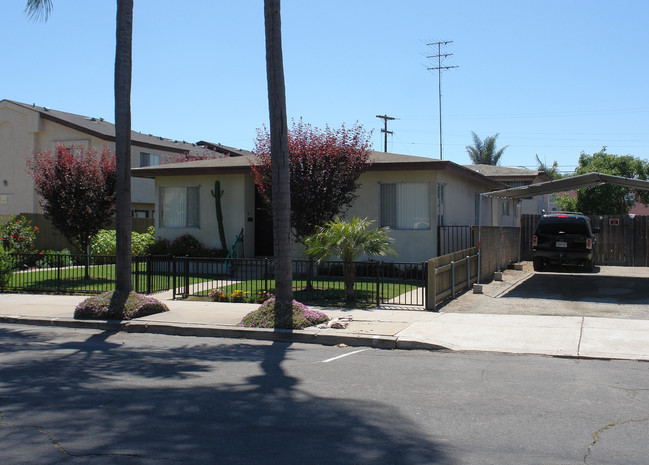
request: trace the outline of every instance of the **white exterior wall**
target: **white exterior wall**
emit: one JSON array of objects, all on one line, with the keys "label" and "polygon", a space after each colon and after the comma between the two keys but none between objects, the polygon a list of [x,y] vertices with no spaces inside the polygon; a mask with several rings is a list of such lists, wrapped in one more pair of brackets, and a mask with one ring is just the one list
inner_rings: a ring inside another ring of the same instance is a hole
[{"label": "white exterior wall", "polygon": [[[245,244],[244,248],[245,256],[250,257],[254,251],[254,221],[250,222],[248,218],[254,218],[254,192],[251,188],[252,180],[249,175],[240,174],[224,175],[189,176],[183,177],[178,176],[158,177],[156,181],[156,195],[157,199],[155,220],[156,236],[172,241],[183,234],[190,234],[206,247],[215,248],[221,248],[216,215],[215,200],[211,193],[216,180],[220,181],[220,186],[222,193],[221,203],[227,247],[231,248],[235,238],[243,227]],[[160,219],[161,209],[159,205],[159,193],[160,187],[195,187],[199,186],[199,209],[200,227],[191,227],[173,228],[160,226]]]},{"label": "white exterior wall", "polygon": [[0,215],[10,215],[23,212],[30,213],[40,211],[36,193],[34,192],[32,178],[26,171],[25,155],[30,154],[37,141],[37,136],[40,130],[40,118],[33,112],[6,105],[0,105]]},{"label": "white exterior wall", "polygon": [[[0,215],[13,215],[21,213],[42,213],[39,203],[39,196],[35,193],[33,179],[26,171],[26,158],[32,155],[35,149],[41,149],[54,151],[57,143],[74,141],[83,146],[94,147],[100,154],[105,144],[114,152],[115,144],[45,119],[41,119],[38,113],[4,101],[0,106]],[[133,209],[144,209],[151,214],[155,203],[155,180],[140,178],[132,178],[132,197]],[[131,167],[140,167],[140,152],[163,156],[163,152],[142,148],[132,145]]]}]

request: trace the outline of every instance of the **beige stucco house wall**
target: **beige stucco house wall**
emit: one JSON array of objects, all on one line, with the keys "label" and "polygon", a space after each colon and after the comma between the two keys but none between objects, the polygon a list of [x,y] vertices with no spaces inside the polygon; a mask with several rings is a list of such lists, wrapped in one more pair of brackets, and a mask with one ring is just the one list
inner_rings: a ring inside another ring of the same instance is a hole
[{"label": "beige stucco house wall", "polygon": [[[52,150],[59,144],[69,147],[85,148],[93,147],[100,153],[105,145],[114,152],[114,125],[101,118],[88,117],[3,99],[0,103],[0,215],[13,215],[21,213],[40,213],[41,209],[31,176],[26,171],[26,156],[30,156],[35,149]],[[201,154],[208,149],[193,144],[140,133],[133,131],[132,136],[131,167],[140,167],[144,163],[158,163],[167,157],[183,153]],[[143,217],[152,217],[155,210],[156,195],[154,179],[132,178],[132,211],[134,216]]]},{"label": "beige stucco house wall", "polygon": [[[423,218],[418,227],[423,229],[390,229],[389,234],[394,240],[398,255],[384,260],[409,262],[426,260],[436,256],[438,213],[444,209],[444,225],[475,225],[477,220],[477,205],[480,193],[505,186],[451,162],[393,154],[383,154],[374,152],[374,165],[361,176],[358,196],[346,214],[347,218],[357,216],[373,220],[377,226],[381,224],[380,190],[382,184],[414,183],[426,186],[428,218]],[[255,202],[255,187],[250,174],[250,160],[244,157],[200,161],[154,167],[133,169],[133,176],[155,178],[157,194],[167,187],[199,187],[199,224],[191,227],[168,228],[161,224],[160,197],[156,201],[156,235],[171,240],[186,233],[191,234],[208,247],[220,247],[214,201],[211,193],[216,179],[220,181],[223,193],[222,202],[224,225],[228,246],[232,245],[233,238],[243,229],[245,241],[244,256],[251,257],[259,255],[256,250],[255,222],[258,221]],[[491,204],[483,201],[483,225],[492,225],[499,218],[491,213]],[[296,245],[294,249],[294,258],[305,258],[300,247]],[[444,185],[444,202],[438,202],[439,185]],[[272,234],[272,231],[261,231],[261,234]]]}]

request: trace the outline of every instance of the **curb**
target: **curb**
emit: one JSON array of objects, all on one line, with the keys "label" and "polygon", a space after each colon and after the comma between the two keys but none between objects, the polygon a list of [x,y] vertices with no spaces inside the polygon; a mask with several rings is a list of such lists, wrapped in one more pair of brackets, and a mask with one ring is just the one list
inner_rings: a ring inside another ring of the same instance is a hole
[{"label": "curb", "polygon": [[36,318],[17,316],[0,316],[0,323],[42,326],[51,326],[73,328],[83,328],[119,332],[142,333],[202,337],[213,337],[307,343],[325,345],[329,346],[343,344],[352,347],[367,347],[391,350],[395,349],[410,350],[450,350],[449,348],[433,344],[399,338],[394,336],[361,335],[348,333],[338,334],[324,333],[318,329],[297,330],[253,328],[212,325],[201,325],[178,323],[165,323],[141,321],[93,320],[78,320],[71,318]]}]

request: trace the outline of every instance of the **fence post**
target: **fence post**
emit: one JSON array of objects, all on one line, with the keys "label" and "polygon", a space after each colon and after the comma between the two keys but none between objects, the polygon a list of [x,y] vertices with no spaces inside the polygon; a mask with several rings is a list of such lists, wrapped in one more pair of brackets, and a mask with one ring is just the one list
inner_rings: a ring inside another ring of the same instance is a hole
[{"label": "fence post", "polygon": [[173,290],[172,295],[172,299],[174,299],[175,301],[176,295],[176,286],[177,282],[176,273],[177,269],[176,262],[176,257],[172,255],[171,259],[172,267],[172,288]]},{"label": "fence post", "polygon": [[268,259],[266,256],[264,259],[264,270],[265,288],[265,292],[268,292]]},{"label": "fence post", "polygon": [[427,304],[428,300],[428,291],[427,270],[427,263],[422,261],[421,264],[422,274],[423,301],[424,309],[428,308]]},{"label": "fence post", "polygon": [[61,254],[57,254],[56,256],[57,268],[57,291],[61,293]]},{"label": "fence post", "polygon": [[[135,256],[134,256],[131,264],[135,266],[134,281],[134,289],[136,293],[139,293],[139,261],[139,257]],[[133,277],[133,272],[132,275]]]},{"label": "fence post", "polygon": [[452,297],[455,298],[455,261],[451,261],[451,283],[452,293]]},{"label": "fence post", "polygon": [[433,265],[433,275],[434,273],[433,282],[433,311],[436,311],[437,297],[437,282],[438,276],[437,278],[438,273],[438,269],[436,265]]},{"label": "fence post", "polygon": [[380,306],[381,302],[381,263],[383,262],[377,261],[376,264],[377,267],[376,272],[376,303],[377,307]]},{"label": "fence post", "polygon": [[190,276],[189,269],[189,255],[185,255],[185,273],[184,298],[190,297],[189,296],[190,289],[189,280],[189,274]]},{"label": "fence post", "polygon": [[151,269],[151,254],[147,254],[146,259],[146,291],[147,295],[151,295],[151,280],[152,276]]},{"label": "fence post", "polygon": [[470,290],[471,283],[470,274],[470,257],[468,254],[466,257],[466,267],[467,287],[467,291]]}]

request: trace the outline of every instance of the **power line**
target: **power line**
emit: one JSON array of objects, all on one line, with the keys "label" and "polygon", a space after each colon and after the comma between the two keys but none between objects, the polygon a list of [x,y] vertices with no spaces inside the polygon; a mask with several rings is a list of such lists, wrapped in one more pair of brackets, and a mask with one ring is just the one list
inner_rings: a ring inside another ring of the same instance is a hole
[{"label": "power line", "polygon": [[448,70],[459,66],[442,66],[442,60],[453,55],[448,53],[442,54],[441,49],[442,46],[446,46],[452,43],[452,41],[441,41],[427,44],[429,46],[437,46],[437,55],[426,56],[429,58],[437,58],[437,66],[429,67],[426,69],[431,70],[438,70],[438,91],[439,113],[439,134],[440,156],[440,160],[443,160],[442,124],[442,110],[441,95],[442,97],[441,88],[441,70]]}]

